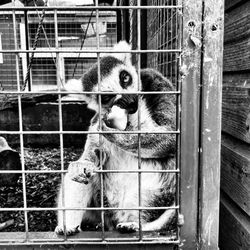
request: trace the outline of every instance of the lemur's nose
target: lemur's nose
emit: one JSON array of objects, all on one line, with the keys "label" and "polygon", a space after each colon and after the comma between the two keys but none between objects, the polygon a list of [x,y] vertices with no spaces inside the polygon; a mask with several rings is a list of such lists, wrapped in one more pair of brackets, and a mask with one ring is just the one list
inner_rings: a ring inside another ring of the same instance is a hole
[{"label": "lemur's nose", "polygon": [[122,108],[122,109],[126,109],[129,114],[132,114],[136,112],[138,108],[138,96],[133,94],[123,94],[121,98],[116,101],[115,104],[116,105]]}]

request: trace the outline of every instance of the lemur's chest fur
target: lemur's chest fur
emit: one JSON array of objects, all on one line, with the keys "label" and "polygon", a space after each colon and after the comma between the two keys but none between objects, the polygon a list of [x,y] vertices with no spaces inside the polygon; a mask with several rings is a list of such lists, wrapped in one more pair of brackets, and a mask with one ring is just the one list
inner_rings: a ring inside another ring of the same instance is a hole
[{"label": "lemur's chest fur", "polygon": [[[138,169],[139,169],[138,157],[134,156],[118,147],[104,138],[103,141],[104,150],[108,153],[108,158],[102,168],[106,170],[124,170],[124,173],[108,173],[104,175],[104,183],[105,195],[110,206],[124,207],[130,205],[130,207],[136,207],[138,204],[138,200],[139,184],[141,187],[141,201],[143,206],[149,206],[157,195],[160,196],[162,192],[167,192],[171,193],[173,192],[171,183],[174,183],[173,176],[155,172],[141,173],[139,178]],[[163,170],[163,165],[161,161],[153,159],[141,159],[140,169],[148,171]],[[166,163],[166,168],[171,168],[171,163],[170,165]],[[132,171],[136,171],[133,173],[126,173],[126,171]],[[138,179],[141,178],[140,184]],[[164,190],[168,187],[168,191]]]}]

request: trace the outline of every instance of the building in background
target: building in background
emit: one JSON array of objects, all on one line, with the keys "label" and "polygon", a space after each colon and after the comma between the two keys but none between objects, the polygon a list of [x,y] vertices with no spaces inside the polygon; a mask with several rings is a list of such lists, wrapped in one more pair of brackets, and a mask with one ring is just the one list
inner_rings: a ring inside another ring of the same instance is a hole
[{"label": "building in background", "polygon": [[[116,43],[117,39],[116,11],[99,11],[99,24],[97,28],[95,13],[90,10],[85,11],[58,11],[57,20],[54,19],[53,11],[46,11],[45,16],[37,45],[37,50],[54,50],[57,48],[69,51],[65,53],[35,53],[32,63],[29,85],[29,89],[33,91],[47,89],[54,89],[58,83],[64,83],[69,79],[73,78],[78,78],[96,61],[97,53],[79,53],[75,50],[88,50],[95,49],[97,45],[97,29],[99,34],[99,42],[100,48],[112,47]],[[14,33],[16,32],[16,36],[18,49],[32,49],[37,31],[41,12],[33,11],[29,11],[28,14],[22,11],[16,13],[16,31],[14,32],[12,12],[8,11],[0,11],[0,50],[14,49],[15,44]],[[6,54],[0,54],[0,73],[1,77],[0,84],[1,89],[8,90],[13,90],[17,89],[17,81],[18,77],[21,85],[23,87],[29,65],[29,59],[32,54],[24,53],[20,54],[17,64],[17,57],[13,54]],[[23,6],[21,2],[16,1],[16,6]],[[16,67],[19,67],[20,75],[17,77],[17,73]],[[12,6],[11,2],[3,6]],[[56,31],[58,34],[58,39],[56,42]]]}]

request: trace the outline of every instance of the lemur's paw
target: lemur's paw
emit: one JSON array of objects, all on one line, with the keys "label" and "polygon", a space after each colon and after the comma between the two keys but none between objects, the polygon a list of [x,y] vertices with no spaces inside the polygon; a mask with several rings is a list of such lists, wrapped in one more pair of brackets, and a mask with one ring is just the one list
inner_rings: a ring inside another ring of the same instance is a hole
[{"label": "lemur's paw", "polygon": [[[66,235],[69,236],[74,235],[79,232],[80,232],[79,226],[75,226],[77,227],[72,227],[66,228]],[[64,235],[64,230],[63,226],[57,226],[55,229],[55,233],[59,235]]]},{"label": "lemur's paw", "polygon": [[94,164],[92,162],[88,161],[74,161],[76,162],[72,162],[69,164],[68,171],[69,177],[74,181],[81,183],[87,184],[89,183],[89,179],[95,174],[94,171],[96,168]]},{"label": "lemur's paw", "polygon": [[139,226],[137,222],[125,222],[117,224],[116,229],[121,233],[131,233],[135,232],[139,230]]}]

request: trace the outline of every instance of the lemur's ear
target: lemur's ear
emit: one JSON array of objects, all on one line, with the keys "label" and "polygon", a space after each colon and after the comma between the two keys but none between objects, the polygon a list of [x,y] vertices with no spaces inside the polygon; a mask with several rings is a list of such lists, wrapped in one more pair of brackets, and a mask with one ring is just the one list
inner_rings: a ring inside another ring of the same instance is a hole
[{"label": "lemur's ear", "polygon": [[[90,100],[85,96],[87,95],[81,94],[77,94],[83,91],[82,81],[79,79],[70,79],[64,86],[64,88],[62,90],[66,91],[66,96],[63,96],[63,100],[82,100],[87,102]],[[67,92],[75,92],[76,94],[67,94]]]},{"label": "lemur's ear", "polygon": [[130,45],[125,41],[121,41],[115,45],[113,49],[115,50],[113,51],[124,51],[124,53],[112,53],[112,57],[113,56],[122,61],[126,64],[131,64],[131,45]]},{"label": "lemur's ear", "polygon": [[83,91],[82,83],[80,79],[71,79],[69,80],[68,80],[64,87],[64,90],[71,92],[79,92]]}]

